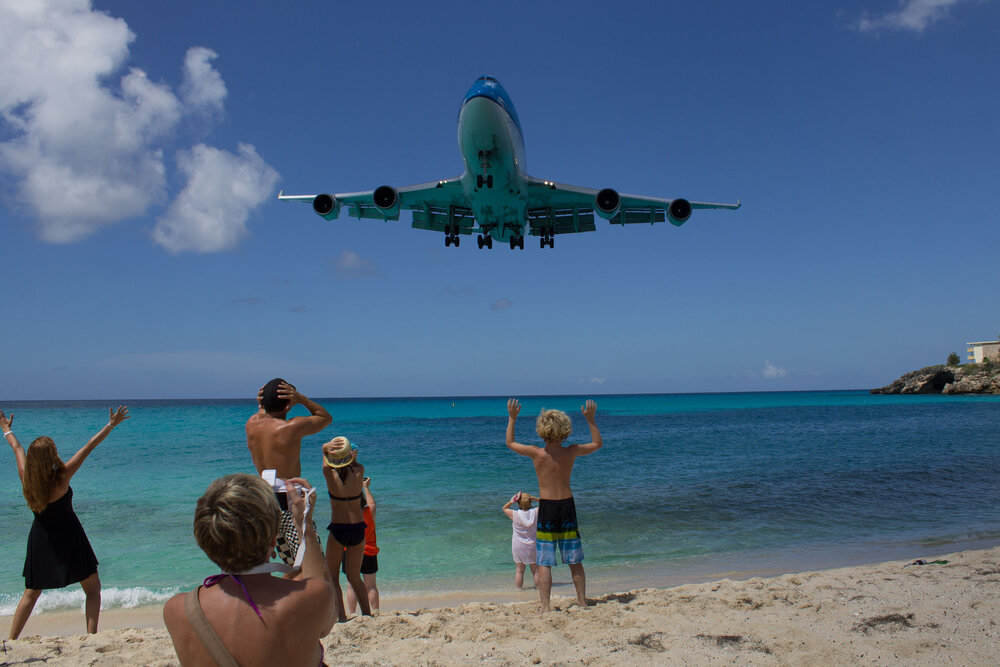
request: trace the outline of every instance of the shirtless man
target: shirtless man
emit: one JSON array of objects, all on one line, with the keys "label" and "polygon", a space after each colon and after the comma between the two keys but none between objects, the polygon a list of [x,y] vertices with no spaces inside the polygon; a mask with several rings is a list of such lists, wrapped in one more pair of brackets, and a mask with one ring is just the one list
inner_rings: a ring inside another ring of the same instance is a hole
[{"label": "shirtless man", "polygon": [[[297,391],[295,387],[280,378],[275,378],[263,386],[258,393],[259,410],[245,422],[247,445],[258,473],[272,469],[276,471],[276,494],[282,510],[282,530],[277,543],[278,556],[287,564],[293,564],[298,546],[298,537],[281,480],[301,477],[300,451],[302,438],[319,432],[332,423],[332,417],[324,408]],[[300,404],[310,412],[310,416],[298,416],[288,419],[287,414],[295,404]]]},{"label": "shirtless man", "polygon": [[539,568],[537,580],[542,612],[549,612],[552,580],[550,568],[556,565],[555,552],[557,544],[563,561],[568,564],[576,591],[578,604],[585,607],[589,605],[585,595],[586,581],[582,560],[583,556],[570,481],[573,466],[577,457],[593,453],[602,446],[602,439],[595,421],[596,403],[588,399],[582,408],[582,412],[589,426],[592,442],[563,447],[563,443],[571,432],[571,421],[566,413],[556,410],[543,410],[536,422],[536,430],[545,443],[544,447],[524,445],[515,441],[515,423],[521,407],[516,399],[510,398],[507,405],[509,417],[506,433],[506,446],[515,452],[533,460],[539,486],[539,501],[536,546],[536,557]]}]

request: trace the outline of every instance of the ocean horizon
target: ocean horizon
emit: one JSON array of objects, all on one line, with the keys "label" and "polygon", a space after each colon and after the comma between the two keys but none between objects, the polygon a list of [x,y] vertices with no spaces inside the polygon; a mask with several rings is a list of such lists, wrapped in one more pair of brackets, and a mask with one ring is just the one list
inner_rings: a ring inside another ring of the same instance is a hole
[{"label": "ocean horizon", "polygon": [[[583,398],[595,398],[604,448],[576,463],[573,480],[589,579],[619,582],[623,587],[658,586],[733,572],[773,572],[814,569],[1000,544],[1000,396],[881,396],[855,391],[520,396],[523,407],[517,426],[518,441],[539,445],[533,419],[543,407],[567,410],[574,422],[569,444],[590,439],[579,409]],[[319,444],[338,434],[357,442],[378,505],[379,588],[385,600],[511,588],[510,522],[499,509],[516,490],[538,492],[531,462],[505,448],[506,397],[313,398],[331,412],[334,425],[302,442],[303,475],[322,489]],[[218,571],[195,545],[190,529],[195,501],[214,478],[234,472],[253,472],[242,426],[257,407],[253,399],[111,399],[0,401],[0,410],[16,414],[15,431],[24,447],[41,434],[52,436],[65,460],[106,422],[108,406],[128,404],[131,416],[94,451],[73,480],[74,505],[99,559],[105,609],[158,603]],[[0,616],[11,614],[24,589],[21,569],[31,518],[9,449],[0,499],[0,515],[9,536],[0,547]],[[35,613],[82,607],[80,586],[42,593]],[[329,506],[321,502],[314,517],[320,527],[329,521]],[[558,581],[569,577],[562,564],[553,573]]]}]

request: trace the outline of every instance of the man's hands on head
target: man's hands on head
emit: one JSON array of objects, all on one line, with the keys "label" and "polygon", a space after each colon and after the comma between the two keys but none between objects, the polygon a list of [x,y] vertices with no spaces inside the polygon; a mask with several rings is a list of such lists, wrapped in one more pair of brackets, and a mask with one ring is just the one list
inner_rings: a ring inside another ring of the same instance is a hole
[{"label": "man's hands on head", "polygon": [[300,402],[302,397],[294,387],[286,382],[282,382],[278,388],[277,395],[279,399],[287,399],[289,402],[289,408]]}]

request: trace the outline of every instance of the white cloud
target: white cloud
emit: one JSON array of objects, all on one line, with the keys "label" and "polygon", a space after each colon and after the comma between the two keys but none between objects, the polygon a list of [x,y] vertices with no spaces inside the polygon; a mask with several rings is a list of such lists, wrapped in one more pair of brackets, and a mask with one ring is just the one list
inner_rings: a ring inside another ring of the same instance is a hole
[{"label": "white cloud", "polygon": [[786,377],[787,371],[785,368],[777,366],[767,359],[764,364],[764,368],[761,375],[766,379],[778,379]]},{"label": "white cloud", "polygon": [[156,242],[173,252],[183,251],[212,252],[230,248],[247,234],[246,222],[252,209],[267,199],[278,178],[277,172],[263,161],[249,144],[240,144],[238,155],[199,143],[190,150],[178,154],[178,167],[187,179],[187,184],[168,209],[165,215],[157,220],[153,235]]},{"label": "white cloud", "polygon": [[[54,243],[72,243],[122,220],[139,217],[167,201],[167,166],[164,160],[169,141],[186,115],[208,111],[220,112],[227,91],[221,77],[210,64],[217,54],[203,47],[190,48],[185,59],[181,98],[165,83],[152,81],[142,70],[133,67],[116,78],[129,61],[129,44],[136,38],[123,20],[92,9],[90,0],[29,0],[0,2],[0,110],[5,140],[0,145],[0,169],[13,177],[12,192],[26,213],[37,220],[39,238]],[[213,236],[234,240],[241,236],[246,215],[235,225],[232,214],[221,218],[222,227]],[[257,171],[264,171],[255,153]],[[210,244],[202,242],[197,249],[205,250]],[[176,221],[178,211],[167,216]],[[213,237],[206,229],[201,236]]]},{"label": "white cloud", "polygon": [[509,309],[512,305],[512,301],[507,298],[501,298],[494,301],[491,305],[491,310],[498,311]]},{"label": "white cloud", "polygon": [[344,249],[340,255],[329,260],[335,275],[339,278],[347,280],[374,277],[378,276],[380,272],[378,266],[372,259],[364,258],[350,250]]},{"label": "white cloud", "polygon": [[600,377],[591,377],[589,378],[580,378],[579,383],[582,384],[593,384],[600,385],[606,383],[606,378]]},{"label": "white cloud", "polygon": [[885,29],[892,30],[910,30],[916,32],[922,32],[932,23],[944,18],[950,9],[961,0],[900,0],[898,10],[874,17],[865,12],[855,25],[857,30],[864,32],[873,32]]},{"label": "white cloud", "polygon": [[202,46],[189,49],[185,57],[184,67],[185,77],[181,89],[181,93],[186,103],[194,107],[203,107],[222,111],[224,99],[227,95],[227,89],[220,75],[210,64],[217,56],[216,52]]}]

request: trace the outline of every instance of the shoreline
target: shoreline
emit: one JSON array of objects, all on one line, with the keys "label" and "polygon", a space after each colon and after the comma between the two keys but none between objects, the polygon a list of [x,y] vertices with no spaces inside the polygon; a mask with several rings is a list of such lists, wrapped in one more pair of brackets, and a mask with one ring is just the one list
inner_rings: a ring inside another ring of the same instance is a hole
[{"label": "shoreline", "polygon": [[[619,664],[735,662],[761,664],[926,663],[994,664],[1000,648],[1000,545],[989,549],[920,555],[925,560],[946,560],[950,563],[909,566],[907,560],[742,579],[728,577],[664,588],[637,588],[604,593],[596,580],[589,610],[574,606],[571,586],[553,588],[553,614],[538,615],[536,591],[510,592],[495,599],[468,601],[456,597],[386,600],[378,618],[355,618],[337,626],[323,642],[328,655],[348,664],[412,664],[416,662],[451,665],[480,662],[555,664],[606,662]],[[158,606],[102,611],[101,632],[91,636],[78,634],[84,625],[81,612],[55,612],[30,619],[21,640],[5,642],[7,662],[177,665]]]},{"label": "shoreline", "polygon": [[[910,542],[871,545],[859,544],[831,551],[821,546],[813,546],[782,553],[749,552],[741,554],[709,555],[670,561],[654,561],[625,565],[587,564],[588,597],[619,594],[623,591],[646,589],[669,590],[679,586],[703,584],[724,580],[743,581],[755,578],[774,578],[809,571],[821,572],[902,560],[937,559],[927,553],[1000,550],[1000,539],[982,538],[928,546]],[[447,581],[451,589],[443,588],[444,580],[425,581],[395,592],[390,582],[380,581],[381,609],[389,611],[420,611],[482,603],[490,604],[537,603],[537,594],[527,575],[525,588],[519,592],[513,588],[513,567],[503,575],[491,574]],[[143,629],[162,629],[162,601],[123,607],[101,608],[100,630],[119,630],[131,627]],[[64,608],[47,611],[35,611],[29,619],[22,636],[35,635],[49,637],[81,634],[84,628],[82,599],[77,610]],[[572,581],[566,566],[561,564],[553,569],[553,599],[564,594],[574,598]],[[7,635],[12,615],[0,615],[0,628]],[[757,567],[746,567],[748,562],[756,563]]]}]

